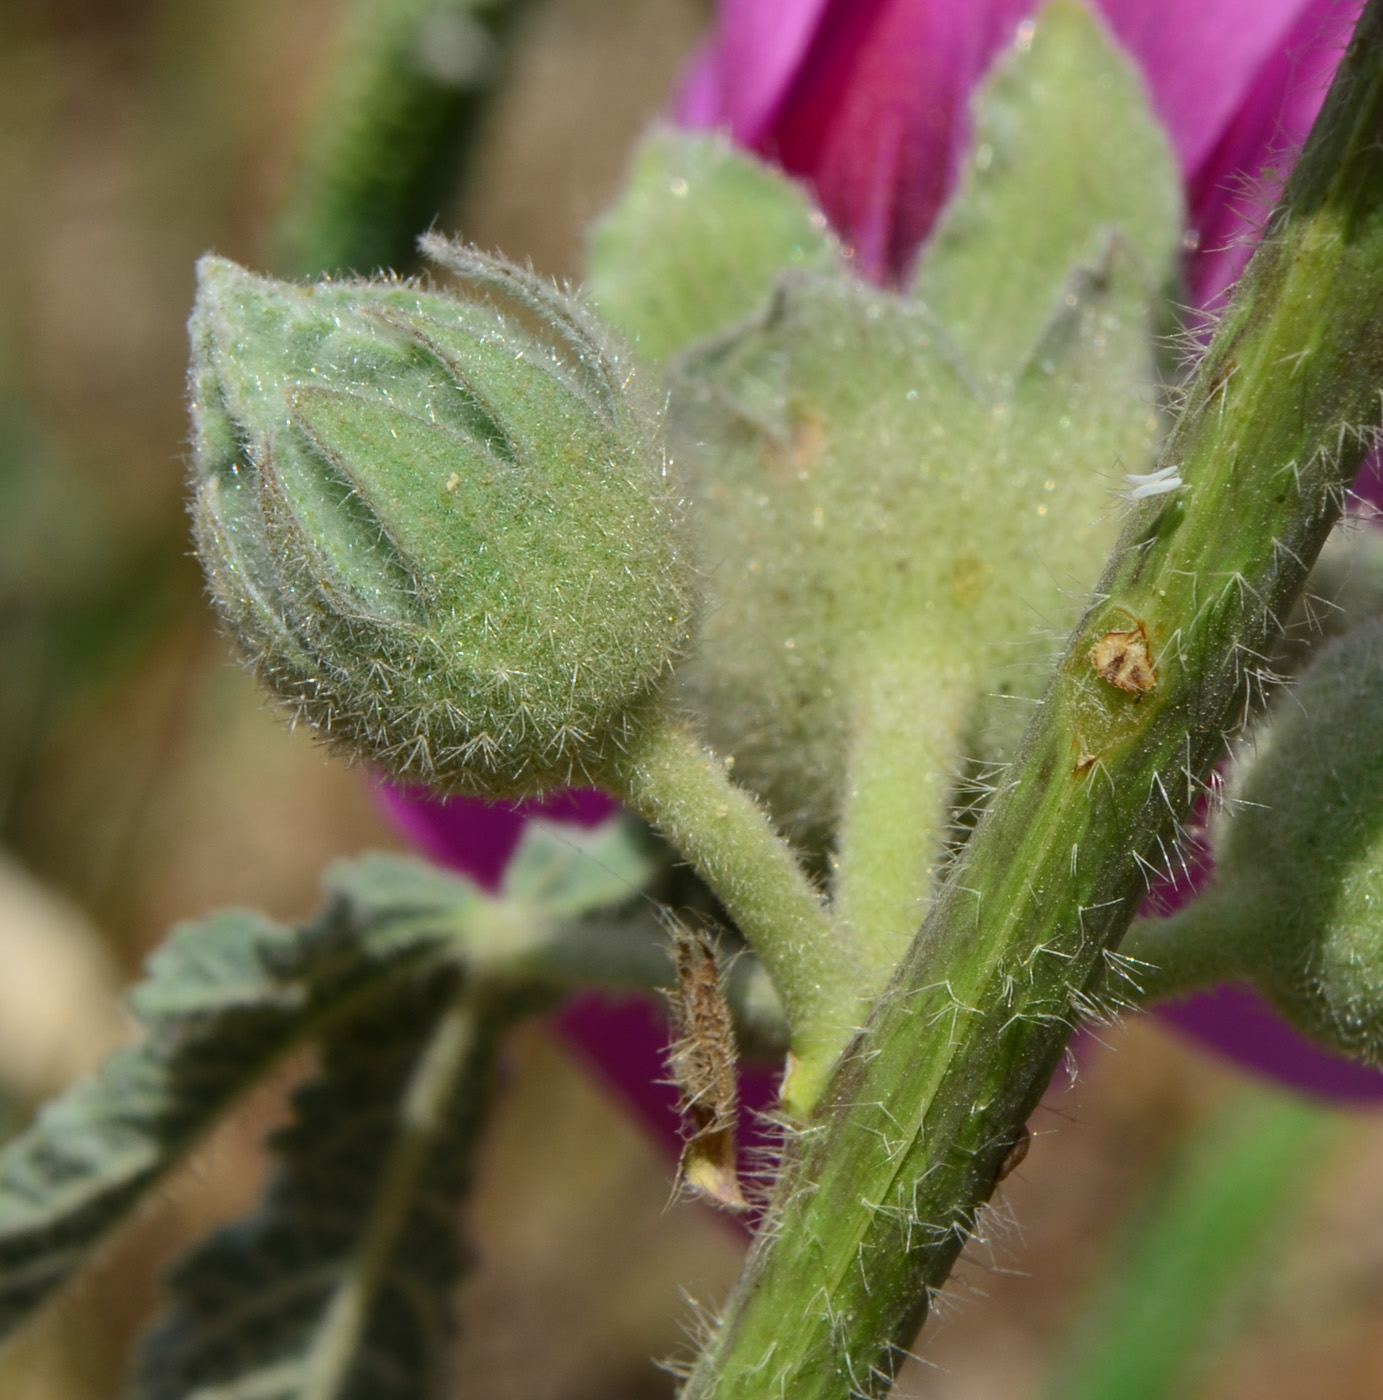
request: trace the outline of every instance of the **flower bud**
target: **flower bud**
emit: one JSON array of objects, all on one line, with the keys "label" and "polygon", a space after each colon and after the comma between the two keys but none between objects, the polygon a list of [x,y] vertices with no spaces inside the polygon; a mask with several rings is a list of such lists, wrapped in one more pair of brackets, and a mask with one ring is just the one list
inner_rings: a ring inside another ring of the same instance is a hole
[{"label": "flower bud", "polygon": [[378,762],[397,776],[484,795],[516,797],[577,780],[598,781],[609,754],[652,709],[689,634],[694,588],[683,510],[660,445],[657,415],[637,396],[628,368],[579,304],[524,271],[430,236],[424,249],[461,278],[468,300],[401,281],[292,284],[260,278],[220,258],[204,257],[191,321],[194,530],[213,596],[259,678],[333,743]]},{"label": "flower bud", "polygon": [[1234,787],[1239,800],[1215,832],[1216,883],[1186,914],[1207,937],[1229,940],[1229,964],[1253,979],[1295,1025],[1335,1049],[1383,1065],[1383,726],[1383,619],[1373,619],[1321,651],[1291,695],[1280,700],[1271,724]]}]

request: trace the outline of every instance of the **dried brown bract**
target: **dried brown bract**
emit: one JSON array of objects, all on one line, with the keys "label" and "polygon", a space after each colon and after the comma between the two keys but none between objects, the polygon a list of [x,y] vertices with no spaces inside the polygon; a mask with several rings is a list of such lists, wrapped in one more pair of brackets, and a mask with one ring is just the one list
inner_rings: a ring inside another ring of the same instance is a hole
[{"label": "dried brown bract", "polygon": [[725,1209],[736,1211],[747,1209],[737,1176],[735,1132],[738,1118],[737,1050],[731,1016],[722,988],[716,941],[708,929],[692,926],[676,916],[668,916],[678,983],[669,997],[677,1037],[669,1050],[668,1067],[681,1095],[685,1138],[679,1177],[689,1189]]}]

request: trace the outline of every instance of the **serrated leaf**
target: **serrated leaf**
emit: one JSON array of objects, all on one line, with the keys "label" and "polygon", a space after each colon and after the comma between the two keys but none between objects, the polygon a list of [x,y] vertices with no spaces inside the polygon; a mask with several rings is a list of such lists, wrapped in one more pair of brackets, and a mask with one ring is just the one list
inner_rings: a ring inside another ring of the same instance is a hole
[{"label": "serrated leaf", "polygon": [[646,359],[661,360],[697,340],[747,316],[765,301],[780,273],[792,267],[826,269],[836,262],[837,244],[800,186],[716,136],[698,136],[659,128],[638,148],[624,193],[591,233],[587,285],[603,316],[631,340]]},{"label": "serrated leaf", "polygon": [[[411,857],[376,853],[338,863],[329,869],[323,884],[358,923],[370,925],[377,944],[391,936],[411,941],[426,931],[456,939],[479,972],[542,977],[545,972],[562,981],[578,968],[566,954],[590,941],[574,928],[554,935],[554,925],[620,906],[637,896],[662,867],[667,853],[643,822],[621,815],[589,830],[535,820],[528,823],[506,869],[499,900],[485,895],[467,880]],[[647,939],[643,924],[614,940],[626,950]],[[590,980],[601,980],[612,964],[598,959]],[[519,935],[516,925],[528,926],[531,937]]]},{"label": "serrated leaf", "polygon": [[[35,1125],[0,1154],[0,1330],[5,1330],[70,1273],[92,1244],[280,1049],[303,1015],[302,989],[280,983],[266,965],[267,946],[281,931],[252,915],[223,915],[196,930],[182,929],[149,969],[153,982],[135,1005],[148,1033],[146,1043],[117,1051],[92,1080],[84,1081],[41,1111]],[[218,945],[214,960],[196,945],[198,935]]]},{"label": "serrated leaf", "polygon": [[438,1392],[452,1332],[451,1296],[464,1262],[458,1212],[471,1178],[500,1030],[523,1008],[521,1001],[472,1005],[461,992],[462,973],[453,967],[410,979],[325,1039],[322,1075],[295,1095],[296,1119],[273,1143],[282,1166],[256,1214],[218,1233],[174,1270],[171,1314],[146,1340],[133,1392],[134,1400],[184,1400],[193,1395],[215,1395],[220,1400],[416,1400]]},{"label": "serrated leaf", "polygon": [[[293,1044],[369,1007],[369,1000],[431,960],[464,963],[469,955],[540,987],[561,985],[589,967],[591,980],[619,979],[628,967],[639,984],[660,964],[653,930],[641,924],[613,940],[563,939],[560,922],[627,899],[652,875],[657,858],[644,827],[617,819],[575,840],[537,827],[529,833],[507,900],[496,901],[467,880],[406,857],[374,855],[334,866],[325,883],[331,901],[321,915],[300,928],[280,927],[252,913],[230,912],[179,927],[150,960],[146,978],[130,999],[144,1036],[42,1110],[32,1126],[0,1151],[0,1336],[80,1268],[94,1247]],[[558,951],[545,958],[543,937]]]},{"label": "serrated leaf", "polygon": [[[322,1077],[297,1095],[298,1121],[275,1142],[283,1167],[256,1215],[209,1240],[173,1276],[173,1313],[145,1345],[134,1400],[178,1400],[207,1391],[225,1400],[409,1400],[436,1392],[451,1338],[451,1294],[463,1263],[458,1215],[470,1179],[498,1036],[513,1016],[544,1000],[571,969],[563,959],[580,940],[553,938],[560,954],[547,966],[531,940],[558,921],[630,899],[657,867],[657,848],[641,824],[619,818],[585,834],[535,823],[525,834],[498,901],[481,896],[468,882],[404,858],[377,855],[336,866],[327,880],[337,906],[392,946],[431,934],[474,946],[477,967],[504,973],[505,995],[462,992],[460,966],[443,967],[408,979],[325,1037]],[[622,940],[604,928],[583,961],[593,970],[610,973],[608,943],[619,943],[620,966],[664,969],[659,929],[631,929]]]},{"label": "serrated leaf", "polygon": [[373,852],[335,862],[329,866],[322,880],[324,891],[342,906],[354,923],[371,926],[373,940],[386,939],[386,929],[407,940],[418,922],[446,921],[448,927],[463,927],[467,917],[489,899],[471,880],[413,856]]},{"label": "serrated leaf", "polygon": [[1182,225],[1181,181],[1166,133],[1153,115],[1141,77],[1086,7],[1073,0],[1052,0],[981,89],[975,101],[976,132],[963,181],[923,253],[913,291],[933,309],[972,366],[1001,390],[1009,387],[1042,338],[1073,267],[1095,267],[1114,228],[1139,254],[1152,285],[1170,277]]},{"label": "serrated leaf", "polygon": [[41,1111],[33,1126],[0,1152],[0,1333],[7,1331],[82,1263],[92,1248],[219,1118],[301,1036],[377,977],[438,940],[417,936],[372,947],[367,936],[331,916],[301,930],[282,928],[250,913],[228,913],[179,928],[150,962],[147,981],[132,996],[133,1009],[145,1032],[141,1043],[117,1051],[92,1078],[81,1082]]}]

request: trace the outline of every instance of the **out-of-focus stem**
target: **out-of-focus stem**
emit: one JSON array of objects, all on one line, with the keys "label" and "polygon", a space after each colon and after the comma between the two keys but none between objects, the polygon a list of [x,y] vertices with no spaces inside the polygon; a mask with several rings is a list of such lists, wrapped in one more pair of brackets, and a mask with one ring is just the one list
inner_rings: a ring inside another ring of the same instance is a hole
[{"label": "out-of-focus stem", "polygon": [[488,98],[502,72],[504,51],[523,0],[353,0],[323,101],[308,134],[300,173],[277,232],[277,261],[284,273],[296,276],[407,267],[416,260],[415,241],[455,195]]},{"label": "out-of-focus stem", "polygon": [[1193,1393],[1212,1337],[1236,1302],[1252,1289],[1295,1222],[1293,1208],[1340,1136],[1341,1120],[1323,1109],[1292,1098],[1255,1092],[1240,1095],[1208,1123],[1180,1151],[1149,1203],[1141,1203],[1074,1332],[1049,1393],[1051,1400],[1167,1400]]},{"label": "out-of-focus stem", "polygon": [[1197,376],[1162,461],[1181,486],[1138,505],[1023,742],[1011,785],[992,804],[866,1029],[847,1053],[807,1126],[723,1323],[689,1380],[683,1400],[836,1400],[882,1393],[998,1178],[1005,1156],[1048,1081],[1142,894],[1233,728],[1254,705],[1269,638],[1294,601],[1374,434],[1383,379],[1383,0],[1370,0],[1297,169]]}]

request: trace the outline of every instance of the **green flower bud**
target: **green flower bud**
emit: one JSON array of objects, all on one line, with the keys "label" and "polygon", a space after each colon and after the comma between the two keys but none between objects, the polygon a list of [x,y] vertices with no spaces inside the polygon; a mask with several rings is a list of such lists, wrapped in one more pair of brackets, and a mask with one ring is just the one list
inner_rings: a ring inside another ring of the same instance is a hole
[{"label": "green flower bud", "polygon": [[[1296,1026],[1335,1049],[1383,1065],[1383,726],[1383,618],[1371,620],[1321,651],[1292,694],[1279,701],[1271,722],[1234,784],[1231,806],[1214,833],[1216,884],[1169,923],[1173,951],[1204,963],[1215,975],[1249,976]],[[1156,959],[1156,925],[1147,941],[1149,960]]]},{"label": "green flower bud", "polygon": [[595,320],[568,296],[519,269],[431,236],[423,249],[462,280],[468,300],[403,281],[290,284],[257,277],[220,258],[204,257],[191,321],[195,534],[214,598],[259,678],[329,740],[404,777],[451,789],[510,798],[574,781],[599,781],[610,757],[657,704],[673,663],[687,645],[695,602],[683,508],[661,447],[658,420]]}]

